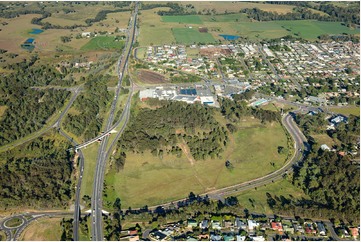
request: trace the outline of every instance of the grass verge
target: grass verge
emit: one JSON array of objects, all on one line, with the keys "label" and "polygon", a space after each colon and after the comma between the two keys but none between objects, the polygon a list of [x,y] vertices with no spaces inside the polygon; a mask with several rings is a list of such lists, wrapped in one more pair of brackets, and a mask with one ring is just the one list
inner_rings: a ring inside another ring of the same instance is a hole
[{"label": "grass verge", "polygon": [[62,229],[61,228],[60,223],[62,219],[60,218],[41,218],[32,222],[24,231],[20,237],[20,240],[31,241],[59,241],[61,238]]}]

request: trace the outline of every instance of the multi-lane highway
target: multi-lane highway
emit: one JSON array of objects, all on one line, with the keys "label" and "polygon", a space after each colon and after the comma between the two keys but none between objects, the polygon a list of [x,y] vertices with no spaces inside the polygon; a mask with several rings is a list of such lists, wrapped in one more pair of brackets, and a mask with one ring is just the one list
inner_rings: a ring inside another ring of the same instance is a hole
[{"label": "multi-lane highway", "polygon": [[[92,239],[98,241],[104,240],[103,239],[102,212],[102,199],[103,189],[104,175],[106,164],[107,153],[106,148],[107,146],[108,136],[104,136],[100,145],[98,153],[94,180],[92,197],[91,201],[92,207],[91,205],[92,233]],[[106,127],[107,131],[112,128],[112,124],[114,119],[114,114],[118,98],[122,83],[122,81],[129,57],[133,46],[135,34],[137,16],[138,12],[138,4],[139,3],[135,2],[135,8],[133,14],[129,23],[128,32],[128,39],[125,46],[122,57],[118,64],[119,68],[119,79],[116,92],[111,108]],[[128,118],[130,110],[131,92],[128,99],[121,117],[116,124],[117,126],[123,118],[127,118],[126,119],[119,133],[124,129],[127,123]]]}]

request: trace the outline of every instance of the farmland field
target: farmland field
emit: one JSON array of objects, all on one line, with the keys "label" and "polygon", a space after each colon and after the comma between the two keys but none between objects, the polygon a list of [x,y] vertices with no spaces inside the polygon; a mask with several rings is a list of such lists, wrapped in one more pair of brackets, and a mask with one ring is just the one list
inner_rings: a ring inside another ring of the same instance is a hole
[{"label": "farmland field", "polygon": [[173,28],[172,31],[177,43],[185,44],[202,43],[213,43],[216,41],[215,40],[211,34],[207,33],[201,33],[197,30],[192,28]]},{"label": "farmland field", "polygon": [[122,41],[117,41],[116,42],[115,37],[103,36],[100,36],[92,38],[87,44],[85,44],[82,48],[81,46],[81,50],[87,51],[86,50],[90,51],[95,50],[109,50],[114,49],[121,50],[124,46],[124,42]]},{"label": "farmland field", "polygon": [[212,1],[196,1],[194,2],[188,1],[186,2],[182,2],[183,5],[192,4],[197,12],[200,11],[206,10],[205,13],[206,13],[208,8],[210,10],[215,9],[215,10],[217,14],[224,13],[226,10],[228,13],[233,12],[239,12],[239,10],[246,8],[258,8],[264,11],[267,11],[276,12],[280,14],[284,14],[287,13],[292,12],[294,6],[288,5],[279,5],[262,3],[250,2],[226,2],[222,1],[216,2]]},{"label": "farmland field", "polygon": [[[108,189],[106,200],[113,203],[116,197],[121,197],[123,207],[141,207],[145,205],[152,205],[172,200],[184,198],[192,191],[196,193],[202,193],[214,189],[219,188],[246,181],[269,173],[280,168],[284,163],[286,159],[286,155],[278,155],[277,148],[279,145],[287,147],[286,136],[280,124],[276,123],[263,125],[256,119],[248,118],[239,122],[238,126],[239,130],[233,134],[229,134],[230,138],[230,142],[221,158],[196,161],[193,166],[184,153],[180,158],[170,155],[166,155],[161,159],[147,152],[143,154],[136,154],[128,152],[124,169],[117,173],[113,170],[109,170],[106,176],[106,182]],[[230,160],[235,168],[230,172],[224,165],[225,160]],[[223,126],[226,122],[220,114],[216,114],[216,118]],[[274,167],[270,164],[272,162],[276,163]]]},{"label": "farmland field", "polygon": [[40,241],[59,241],[61,238],[62,229],[61,228],[60,223],[62,219],[60,218],[40,218],[30,224],[24,231],[20,237],[20,240],[31,241],[31,240]]},{"label": "farmland field", "polygon": [[79,25],[83,25],[85,24],[85,20],[88,19],[95,18],[99,11],[104,10],[113,10],[115,9],[111,6],[100,6],[102,5],[90,6],[74,8],[72,10],[75,12],[64,13],[63,11],[59,11],[54,13],[49,17],[43,20],[44,22],[48,22],[52,24],[63,26],[70,26],[75,24]]},{"label": "farmland field", "polygon": [[218,15],[211,16],[213,15],[202,15],[201,18],[204,22],[233,22],[246,21],[246,22],[250,21],[245,13],[239,13],[237,14]]},{"label": "farmland field", "polygon": [[140,34],[138,40],[140,46],[148,46],[154,44],[156,45],[167,44],[175,42],[171,29],[174,26],[184,26],[179,24],[171,23],[161,22],[161,17],[154,12],[161,10],[169,10],[169,8],[156,8],[153,9],[141,11],[141,15],[139,15]]},{"label": "farmland field", "polygon": [[359,30],[349,28],[342,26],[340,22],[326,22],[322,21],[300,20],[289,20],[285,21],[278,21],[256,22],[241,22],[233,26],[239,35],[243,36],[247,36],[251,38],[276,38],[291,34],[292,35],[299,34],[300,37],[311,40],[316,40],[318,35],[325,34],[339,34],[346,33],[355,34],[359,33]]},{"label": "farmland field", "polygon": [[198,24],[202,24],[202,22],[201,18],[197,15],[182,15],[180,16],[162,16],[162,21],[165,22],[172,22],[181,23]]}]

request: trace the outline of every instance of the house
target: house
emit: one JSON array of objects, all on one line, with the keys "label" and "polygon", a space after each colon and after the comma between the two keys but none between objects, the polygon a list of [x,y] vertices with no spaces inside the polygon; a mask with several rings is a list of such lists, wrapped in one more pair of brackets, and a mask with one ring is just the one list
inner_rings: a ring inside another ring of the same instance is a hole
[{"label": "house", "polygon": [[330,120],[330,122],[334,125],[336,125],[342,122],[347,123],[347,118],[341,115],[339,115]]},{"label": "house", "polygon": [[128,235],[133,236],[137,235],[138,233],[138,231],[134,229],[132,230],[128,230]]},{"label": "house", "polygon": [[321,147],[321,149],[325,151],[325,150],[330,151],[331,150],[326,144],[322,144]]},{"label": "house", "polygon": [[282,220],[283,231],[291,234],[294,234],[294,227],[292,226],[292,222],[289,220]]},{"label": "house", "polygon": [[197,221],[193,219],[189,219],[188,218],[187,223],[188,228],[190,228],[197,227]]},{"label": "house", "polygon": [[320,236],[325,236],[326,234],[326,230],[322,222],[317,222],[316,225],[317,223],[317,228]]},{"label": "house", "polygon": [[310,222],[305,222],[304,225],[305,229],[305,233],[308,234],[315,234],[318,232],[313,228],[313,224]]},{"label": "house", "polygon": [[133,236],[129,237],[129,241],[139,241],[140,240],[139,235],[135,235],[137,236]]},{"label": "house", "polygon": [[356,238],[360,235],[359,234],[358,228],[349,228],[351,236],[355,239],[358,239]]},{"label": "house", "polygon": [[265,238],[262,236],[254,236],[250,237],[253,241],[265,241]]},{"label": "house", "polygon": [[282,232],[283,230],[281,222],[271,222],[271,228],[276,231]]},{"label": "house", "polygon": [[224,223],[224,227],[227,228],[233,227],[233,223],[229,220],[225,220]]},{"label": "house", "polygon": [[198,239],[199,241],[203,239],[205,240],[209,240],[209,234],[200,234],[199,236],[198,234]]},{"label": "house", "polygon": [[164,241],[167,236],[167,235],[158,230],[158,231],[151,232],[149,235],[149,236],[151,240]]},{"label": "house", "polygon": [[226,241],[234,241],[235,240],[233,235],[231,234],[224,234],[223,236],[223,240]]},{"label": "house", "polygon": [[90,37],[91,33],[92,32],[84,32],[80,35],[83,37]]},{"label": "house", "polygon": [[212,229],[219,230],[222,228],[221,225],[220,221],[214,220],[210,221],[212,222]]},{"label": "house", "polygon": [[207,229],[209,227],[208,220],[204,219],[199,225],[200,228],[203,229]]},{"label": "house", "polygon": [[259,226],[259,223],[254,220],[247,220],[248,225],[248,229],[249,231],[253,231],[255,229]]},{"label": "house", "polygon": [[234,228],[235,226],[236,228],[246,230],[247,228],[247,224],[239,218],[237,217],[235,220],[234,224]]},{"label": "house", "polygon": [[236,241],[245,241],[246,237],[247,236],[243,236],[237,235],[236,237]]},{"label": "house", "polygon": [[223,240],[221,235],[216,235],[218,234],[211,233],[210,238],[211,241],[222,241]]}]

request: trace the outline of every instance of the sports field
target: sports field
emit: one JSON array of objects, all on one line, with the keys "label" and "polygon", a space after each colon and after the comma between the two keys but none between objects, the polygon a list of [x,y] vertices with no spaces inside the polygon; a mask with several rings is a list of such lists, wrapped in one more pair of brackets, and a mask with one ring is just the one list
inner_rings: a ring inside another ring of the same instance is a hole
[{"label": "sports field", "polygon": [[[135,154],[128,152],[124,169],[117,173],[113,170],[109,171],[106,176],[106,183],[108,188],[107,195],[104,199],[112,204],[117,196],[122,199],[122,207],[141,207],[145,205],[153,205],[168,201],[182,198],[187,196],[191,190],[196,193],[202,193],[214,189],[223,187],[253,179],[269,173],[280,168],[284,163],[286,159],[286,155],[278,155],[277,148],[279,145],[287,147],[286,136],[280,124],[276,123],[263,125],[256,119],[248,118],[238,124],[239,130],[233,134],[229,134],[230,142],[221,158],[195,161],[193,165],[184,153],[180,158],[170,155],[164,155],[162,160],[152,155],[148,152],[141,154]],[[230,160],[235,168],[231,171],[225,167],[225,160]],[[226,122],[220,114],[216,114],[216,117],[222,124]],[[271,166],[271,162],[275,162],[275,166]]]},{"label": "sports field", "polygon": [[162,21],[165,22],[171,22],[182,23],[197,24],[201,24],[203,23],[200,17],[201,16],[195,15],[183,15],[179,16],[162,16]]},{"label": "sports field", "polygon": [[124,46],[124,42],[122,41],[116,41],[114,36],[98,36],[93,38],[92,38],[89,42],[82,47],[81,46],[81,50],[87,51],[98,50],[121,50]]},{"label": "sports field", "polygon": [[211,34],[207,33],[200,33],[197,29],[191,28],[173,28],[172,31],[177,43],[182,44],[204,43],[213,43],[216,41],[215,40]]}]

